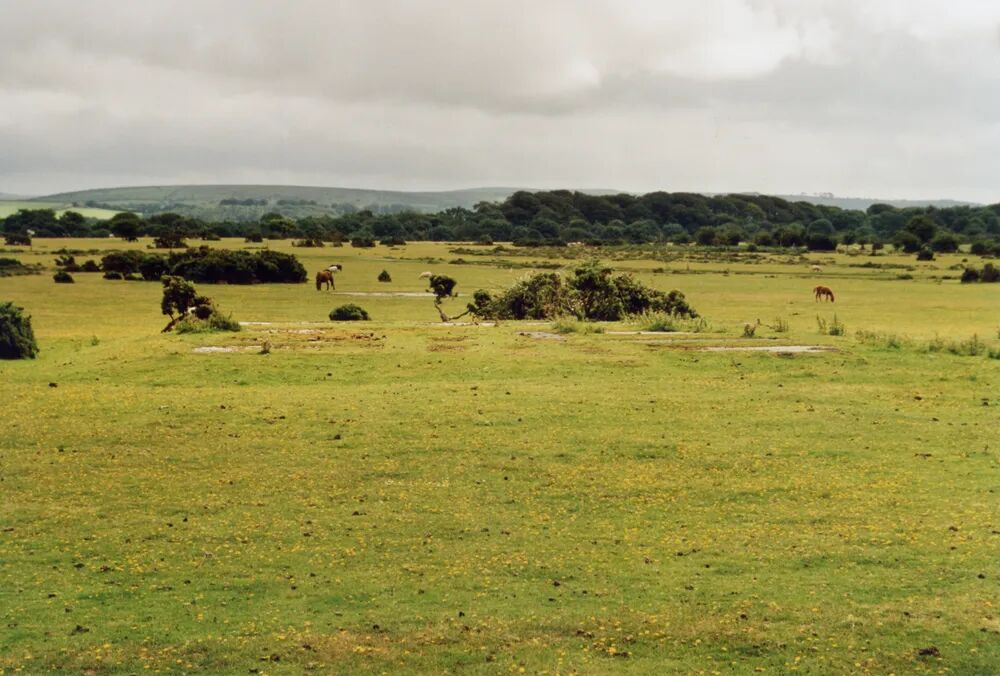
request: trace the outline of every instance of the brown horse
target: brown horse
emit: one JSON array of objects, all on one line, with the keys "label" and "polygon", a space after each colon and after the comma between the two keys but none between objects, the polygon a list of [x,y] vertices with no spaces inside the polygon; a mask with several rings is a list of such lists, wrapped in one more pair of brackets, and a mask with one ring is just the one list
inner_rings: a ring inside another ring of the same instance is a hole
[{"label": "brown horse", "polygon": [[335,290],[334,273],[342,271],[342,265],[338,264],[333,264],[317,273],[316,278],[316,289],[321,290],[323,284],[326,284],[330,290]]},{"label": "brown horse", "polygon": [[316,275],[316,290],[322,290],[324,283],[331,290],[335,290],[334,276],[332,271],[328,270],[321,270]]},{"label": "brown horse", "polygon": [[834,302],[834,295],[831,289],[827,287],[823,286],[818,286],[813,289],[815,299],[817,302],[824,298],[828,299],[830,302]]}]

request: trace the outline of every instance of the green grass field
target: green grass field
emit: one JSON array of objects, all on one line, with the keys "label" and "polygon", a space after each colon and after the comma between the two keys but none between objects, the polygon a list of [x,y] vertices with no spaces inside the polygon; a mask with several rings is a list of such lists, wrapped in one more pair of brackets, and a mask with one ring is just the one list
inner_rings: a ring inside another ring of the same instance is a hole
[{"label": "green grass field", "polygon": [[[604,325],[605,332],[549,335],[549,323],[442,326],[429,297],[345,295],[424,291],[420,271],[444,272],[459,280],[458,293],[503,287],[527,273],[543,253],[454,253],[451,245],[420,243],[402,247],[301,249],[270,243],[300,256],[310,272],[341,261],[336,296],[307,285],[198,286],[247,327],[235,334],[161,335],[160,285],[77,273],[75,285],[55,285],[48,273],[0,279],[0,300],[12,300],[29,310],[42,352],[35,361],[0,362],[0,672],[404,673],[408,672],[531,673],[997,673],[1000,648],[1000,359],[931,349],[977,336],[986,349],[1000,350],[1000,285],[959,285],[960,254],[918,264],[911,257],[813,256],[810,263],[777,256],[746,259],[622,256],[613,263],[659,289],[681,289],[710,324],[697,334],[620,334],[638,325]],[[55,248],[76,249],[79,263],[121,243],[104,240],[36,240],[33,249],[1,254],[51,266]],[[350,301],[364,306],[374,321],[345,324],[326,321],[330,308]],[[829,346],[815,354],[703,351],[703,347]],[[760,327],[754,339],[741,338],[743,324],[787,320],[787,333]],[[819,335],[817,321],[835,314],[847,329],[843,336]],[[810,289],[818,283],[834,288],[837,303],[815,303]],[[453,315],[467,302],[461,295],[445,304]],[[857,268],[867,262],[913,267]],[[384,268],[394,282],[375,281]]]},{"label": "green grass field", "polygon": [[115,215],[116,211],[106,209],[83,207],[76,207],[66,202],[44,202],[24,200],[0,200],[0,219],[7,217],[22,209],[30,210],[51,209],[56,211],[57,217],[68,210],[75,211],[88,218],[107,219]]}]

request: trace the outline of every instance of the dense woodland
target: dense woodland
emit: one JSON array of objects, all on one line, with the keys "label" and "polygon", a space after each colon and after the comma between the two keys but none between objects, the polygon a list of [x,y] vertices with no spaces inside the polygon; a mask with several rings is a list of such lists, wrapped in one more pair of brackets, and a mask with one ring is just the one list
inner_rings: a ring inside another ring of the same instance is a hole
[{"label": "dense woodland", "polygon": [[908,252],[932,251],[943,252],[956,251],[961,244],[970,244],[974,253],[1000,256],[1000,204],[987,206],[919,207],[900,208],[877,203],[862,211],[758,195],[705,196],[700,194],[655,192],[637,196],[632,194],[598,195],[558,190],[545,192],[516,192],[502,202],[481,202],[471,209],[456,207],[433,213],[402,212],[377,214],[365,209],[340,215],[309,216],[296,219],[282,213],[281,204],[255,222],[209,222],[173,213],[142,215],[125,211],[106,221],[88,219],[71,210],[59,216],[49,209],[22,210],[2,221],[2,230],[9,244],[26,243],[30,237],[113,236],[128,239],[146,236],[157,237],[157,246],[169,248],[183,247],[185,238],[242,237],[251,240],[296,238],[305,246],[348,241],[358,246],[421,240],[448,241],[509,241],[525,246],[580,242],[599,244],[666,242],[712,246],[734,246],[743,243],[763,247],[806,247],[812,250],[832,250],[841,244],[859,244],[879,248],[889,243]]}]

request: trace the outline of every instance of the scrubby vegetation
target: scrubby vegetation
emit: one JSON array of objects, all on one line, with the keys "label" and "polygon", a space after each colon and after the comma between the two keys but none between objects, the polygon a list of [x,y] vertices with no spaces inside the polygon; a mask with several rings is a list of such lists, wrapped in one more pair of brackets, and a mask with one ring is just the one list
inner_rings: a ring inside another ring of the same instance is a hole
[{"label": "scrubby vegetation", "polygon": [[240,284],[267,283],[301,283],[306,281],[307,274],[305,269],[295,256],[270,250],[252,252],[239,250],[215,249],[204,246],[171,253],[166,256],[138,251],[128,251],[114,252],[103,257],[101,266],[104,271],[126,274],[141,274],[143,279],[155,281],[166,275],[179,276],[194,282]]},{"label": "scrubby vegetation", "polygon": [[366,321],[370,319],[368,312],[363,308],[355,304],[345,304],[334,309],[330,312],[329,317],[331,321]]},{"label": "scrubby vegetation", "polygon": [[71,274],[63,270],[58,270],[53,276],[54,281],[57,283],[74,283],[75,281]]},{"label": "scrubby vegetation", "polygon": [[393,281],[390,274],[387,270],[383,269],[378,276],[378,282],[389,283]]},{"label": "scrubby vegetation", "polygon": [[612,269],[595,261],[575,268],[571,275],[565,277],[558,273],[538,273],[519,282],[496,297],[483,290],[476,291],[468,308],[470,312],[483,319],[546,319],[569,316],[592,321],[617,321],[627,316],[655,312],[683,318],[698,317],[697,313],[686,301],[683,293],[675,290],[665,293],[643,285],[627,274],[613,275]]},{"label": "scrubby vegetation", "polygon": [[963,271],[960,280],[963,284],[979,282],[982,283],[995,283],[1000,282],[1000,269],[992,263],[985,263],[981,270],[971,266],[966,267]]},{"label": "scrubby vegetation", "polygon": [[240,331],[240,325],[229,316],[222,316],[212,300],[206,296],[199,295],[191,282],[177,276],[167,276],[162,278],[163,292],[161,303],[162,313],[170,317],[170,321],[162,332],[168,332],[176,329],[180,333],[216,331]]},{"label": "scrubby vegetation", "polygon": [[24,309],[10,302],[0,302],[0,359],[34,359],[39,351],[32,327],[30,317],[24,314]]}]

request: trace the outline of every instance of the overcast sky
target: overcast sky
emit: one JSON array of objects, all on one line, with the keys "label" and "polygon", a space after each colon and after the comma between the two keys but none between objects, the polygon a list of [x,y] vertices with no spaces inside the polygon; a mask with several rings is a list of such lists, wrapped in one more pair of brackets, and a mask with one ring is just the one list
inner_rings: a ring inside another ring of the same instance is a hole
[{"label": "overcast sky", "polygon": [[1000,202],[1000,0],[490,0],[88,1],[0,0],[0,192],[40,194],[62,190],[129,185],[193,183],[278,183],[397,189],[445,189],[488,185],[688,191],[832,192],[844,196],[951,198]]}]

